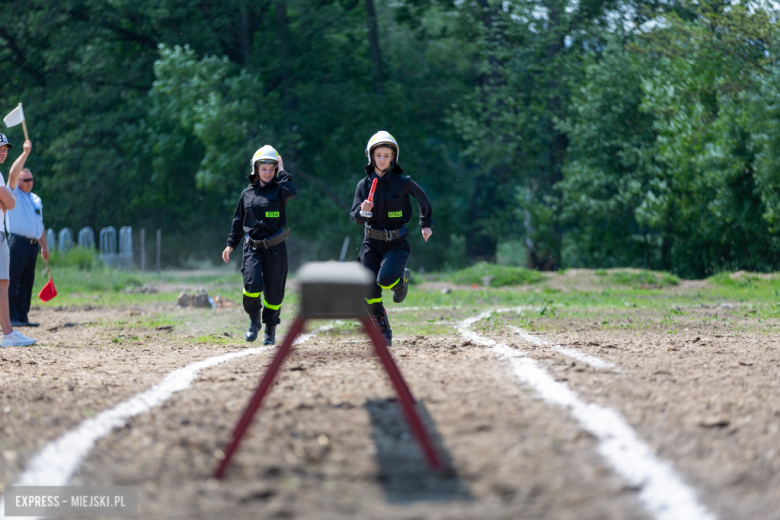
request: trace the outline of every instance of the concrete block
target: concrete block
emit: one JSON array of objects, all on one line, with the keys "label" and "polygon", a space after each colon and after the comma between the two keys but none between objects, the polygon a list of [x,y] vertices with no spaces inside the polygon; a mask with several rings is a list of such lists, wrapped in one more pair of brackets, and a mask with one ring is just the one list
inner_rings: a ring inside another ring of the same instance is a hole
[{"label": "concrete block", "polygon": [[307,319],[340,319],[359,318],[365,315],[366,311],[365,299],[375,281],[373,273],[358,262],[332,262],[313,262],[305,264],[298,270],[296,278],[301,296],[301,315]]}]

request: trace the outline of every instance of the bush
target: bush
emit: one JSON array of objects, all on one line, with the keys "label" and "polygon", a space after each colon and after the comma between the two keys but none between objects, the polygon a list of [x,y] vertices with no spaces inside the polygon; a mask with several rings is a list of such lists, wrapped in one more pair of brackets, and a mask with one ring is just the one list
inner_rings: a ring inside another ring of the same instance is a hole
[{"label": "bush", "polygon": [[75,247],[65,252],[53,251],[50,253],[49,264],[52,268],[75,268],[84,271],[90,271],[97,269],[103,268],[106,266],[98,256],[97,250],[92,248]]},{"label": "bush", "polygon": [[626,285],[649,286],[661,287],[673,285],[678,285],[680,281],[677,276],[664,272],[658,272],[647,270],[641,270],[637,271],[618,271],[610,273],[609,278],[610,282],[619,285]]},{"label": "bush", "polygon": [[758,285],[763,285],[767,283],[770,285],[775,285],[778,277],[764,274],[759,276],[757,273],[750,273],[742,271],[734,273],[722,271],[708,278],[708,281],[721,286],[741,288],[748,287],[752,288]]},{"label": "bush", "polygon": [[520,267],[504,266],[484,262],[480,262],[470,267],[456,271],[446,276],[446,279],[454,283],[462,285],[472,285],[474,284],[483,285],[483,278],[487,277],[491,277],[489,284],[490,287],[510,286],[535,283],[540,281],[544,278],[539,272]]}]

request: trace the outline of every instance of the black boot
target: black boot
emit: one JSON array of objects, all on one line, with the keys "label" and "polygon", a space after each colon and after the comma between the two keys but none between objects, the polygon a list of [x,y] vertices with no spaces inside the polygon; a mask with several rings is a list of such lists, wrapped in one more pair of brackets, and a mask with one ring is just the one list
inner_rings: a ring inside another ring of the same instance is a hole
[{"label": "black boot", "polygon": [[399,303],[403,302],[407,295],[410,276],[410,269],[404,269],[404,273],[403,278],[393,289],[393,300],[395,303]]},{"label": "black boot", "polygon": [[392,346],[392,332],[386,312],[385,312],[380,316],[374,318],[374,321],[377,326],[385,339],[387,346]]},{"label": "black boot", "polygon": [[266,324],[266,326],[263,345],[275,345],[275,340],[276,324]]},{"label": "black boot", "polygon": [[250,325],[246,333],[245,337],[246,341],[250,342],[254,342],[257,338],[259,332],[262,327],[262,324],[260,320],[260,312],[256,312],[258,313],[250,314]]}]

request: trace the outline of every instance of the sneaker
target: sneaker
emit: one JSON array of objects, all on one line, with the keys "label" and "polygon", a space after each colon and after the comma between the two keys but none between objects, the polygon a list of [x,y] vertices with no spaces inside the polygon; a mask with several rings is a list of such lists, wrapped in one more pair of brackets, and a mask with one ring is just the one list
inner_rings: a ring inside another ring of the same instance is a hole
[{"label": "sneaker", "polygon": [[32,339],[17,331],[15,331],[10,334],[3,336],[2,343],[0,346],[4,347],[25,346],[29,346],[37,343],[37,339]]},{"label": "sneaker", "polygon": [[266,326],[263,345],[275,345],[275,338],[276,324],[266,324]]},{"label": "sneaker", "polygon": [[386,343],[388,347],[392,346],[392,332],[386,312],[383,315],[377,318],[374,318],[374,321],[377,326],[385,339]]},{"label": "sneaker", "polygon": [[393,300],[395,303],[399,303],[403,302],[407,295],[410,276],[410,270],[405,268],[403,278],[397,285],[393,290]]},{"label": "sneaker", "polygon": [[262,327],[262,323],[260,321],[260,314],[259,312],[254,316],[250,315],[250,326],[246,332],[245,339],[248,342],[254,342],[257,338],[259,332]]}]

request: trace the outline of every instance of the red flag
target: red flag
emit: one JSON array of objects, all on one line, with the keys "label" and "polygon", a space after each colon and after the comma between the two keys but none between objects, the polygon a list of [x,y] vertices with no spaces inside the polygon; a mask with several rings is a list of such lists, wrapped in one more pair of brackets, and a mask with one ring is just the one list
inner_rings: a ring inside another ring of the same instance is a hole
[{"label": "red flag", "polygon": [[50,279],[45,285],[39,293],[39,297],[43,302],[47,302],[57,296],[57,292],[52,279]]},{"label": "red flag", "polygon": [[43,259],[46,265],[47,273],[49,277],[49,281],[47,282],[39,293],[38,297],[44,302],[46,302],[54,298],[57,294],[48,264],[48,259]]}]

